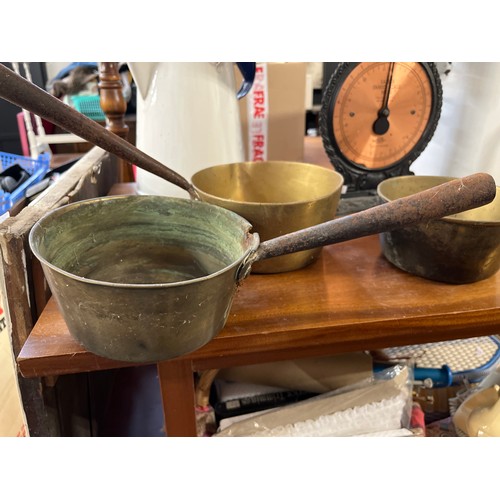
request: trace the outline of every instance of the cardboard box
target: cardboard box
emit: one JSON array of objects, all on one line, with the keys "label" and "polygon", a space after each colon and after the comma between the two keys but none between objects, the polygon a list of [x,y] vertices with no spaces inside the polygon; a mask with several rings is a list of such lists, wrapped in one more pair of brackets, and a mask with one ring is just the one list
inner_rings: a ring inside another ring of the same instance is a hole
[{"label": "cardboard box", "polygon": [[[304,148],[306,103],[306,77],[307,63],[273,62],[257,63],[256,77],[250,93],[239,101],[243,137],[247,161],[277,160],[304,161]],[[236,67],[236,85],[239,90],[242,79],[241,75]]]},{"label": "cardboard box", "polygon": [[6,316],[3,307],[3,299],[0,291],[0,437],[7,437],[26,436],[27,430],[16,374],[15,363],[13,356]]}]

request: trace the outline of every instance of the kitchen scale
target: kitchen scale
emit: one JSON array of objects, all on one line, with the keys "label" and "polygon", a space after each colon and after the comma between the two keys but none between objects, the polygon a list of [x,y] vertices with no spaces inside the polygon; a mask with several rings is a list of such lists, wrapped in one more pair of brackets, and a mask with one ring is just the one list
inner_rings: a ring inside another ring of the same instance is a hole
[{"label": "kitchen scale", "polygon": [[442,107],[442,84],[435,62],[344,62],[337,65],[324,89],[319,118],[319,127],[325,150],[334,168],[344,176],[345,184],[339,208],[340,215],[361,210],[380,203],[376,190],[378,184],[385,179],[394,176],[411,175],[410,166],[426,147],[436,130]]}]

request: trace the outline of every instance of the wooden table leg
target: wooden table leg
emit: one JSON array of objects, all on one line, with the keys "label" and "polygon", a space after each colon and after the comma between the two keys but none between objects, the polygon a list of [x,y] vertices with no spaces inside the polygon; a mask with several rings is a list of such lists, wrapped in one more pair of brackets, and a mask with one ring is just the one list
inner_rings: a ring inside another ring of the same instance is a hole
[{"label": "wooden table leg", "polygon": [[190,361],[165,361],[157,364],[161,392],[162,396],[165,424],[166,435],[169,437],[196,437],[195,398],[194,377]]}]

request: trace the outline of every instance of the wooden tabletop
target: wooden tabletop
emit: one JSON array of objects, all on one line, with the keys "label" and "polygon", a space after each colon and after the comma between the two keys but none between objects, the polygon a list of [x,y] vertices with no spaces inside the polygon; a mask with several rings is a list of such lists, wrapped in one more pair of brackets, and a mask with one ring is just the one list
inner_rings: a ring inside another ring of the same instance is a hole
[{"label": "wooden tabletop", "polygon": [[[336,353],[496,334],[500,332],[500,273],[482,282],[464,285],[452,285],[435,282],[411,275],[392,266],[381,254],[378,236],[372,236],[324,247],[317,262],[301,270],[282,274],[250,275],[237,291],[226,326],[215,339],[199,350],[176,360],[189,360],[196,370]],[[40,317],[17,359],[20,372],[27,377],[54,375],[106,369],[131,365],[100,357],[88,352],[72,338],[55,302],[52,298]]]}]

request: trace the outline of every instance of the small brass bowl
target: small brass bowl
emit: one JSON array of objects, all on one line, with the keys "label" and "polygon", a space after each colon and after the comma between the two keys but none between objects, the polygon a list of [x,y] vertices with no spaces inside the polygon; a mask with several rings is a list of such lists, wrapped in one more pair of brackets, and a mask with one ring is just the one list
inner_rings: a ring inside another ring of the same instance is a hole
[{"label": "small brass bowl", "polygon": [[[455,284],[471,283],[485,279],[495,274],[500,267],[500,188],[497,185],[497,194],[493,202],[478,208],[419,225],[379,234],[383,254],[387,260],[402,270],[428,279]],[[454,177],[411,175],[386,179],[379,184],[377,189],[379,197],[386,202],[416,193],[454,179]]]},{"label": "small brass bowl", "polygon": [[[258,232],[261,242],[324,222],[335,218],[344,178],[333,169],[305,163],[284,161],[264,161],[262,162],[245,162],[213,166],[202,170],[193,175],[191,181],[202,200],[233,211],[251,223],[254,231]],[[268,259],[255,263],[252,267],[252,273],[276,273],[297,270],[314,262],[321,252],[321,248],[317,248]]]}]

